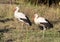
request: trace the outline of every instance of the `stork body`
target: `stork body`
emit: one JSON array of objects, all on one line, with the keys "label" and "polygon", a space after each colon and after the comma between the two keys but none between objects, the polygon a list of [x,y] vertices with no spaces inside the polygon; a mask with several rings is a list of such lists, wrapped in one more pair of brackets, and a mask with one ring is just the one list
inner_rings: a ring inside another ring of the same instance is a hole
[{"label": "stork body", "polygon": [[18,19],[19,21],[24,22],[29,25],[31,26],[32,25],[31,22],[27,16],[21,12],[17,12],[19,11],[19,7],[16,7],[14,14],[14,17]]},{"label": "stork body", "polygon": [[42,17],[38,17],[38,15],[36,14],[34,15],[35,19],[34,17],[34,23],[40,26],[45,30],[45,28],[52,28],[53,26],[48,20]]}]

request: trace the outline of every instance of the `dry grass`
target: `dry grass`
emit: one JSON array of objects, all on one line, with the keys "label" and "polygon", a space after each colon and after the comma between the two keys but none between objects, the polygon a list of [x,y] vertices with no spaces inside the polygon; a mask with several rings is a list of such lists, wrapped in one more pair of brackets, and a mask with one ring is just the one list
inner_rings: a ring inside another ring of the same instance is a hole
[{"label": "dry grass", "polygon": [[23,26],[21,25],[22,23],[13,18],[15,17],[12,15],[14,15],[13,11],[15,6],[18,6],[16,5],[2,4],[0,4],[0,20],[3,19],[3,20],[9,18],[9,19],[12,18],[15,20],[13,21],[8,21],[4,23],[0,22],[0,30],[5,29],[9,29],[9,31],[5,32],[1,31],[3,32],[0,32],[1,37],[0,35],[0,41],[3,42],[9,42],[7,41],[16,42],[60,42],[60,27],[59,29],[60,25],[60,19],[59,21],[60,17],[60,13],[58,12],[60,12],[60,8],[58,7],[59,8],[49,7],[51,8],[44,6],[35,6],[28,4],[18,5],[20,9],[20,11],[24,13],[28,16],[29,16],[30,19],[33,23],[33,15],[36,13],[38,13],[38,15],[46,18],[51,21],[52,21],[53,25],[54,23],[54,28],[53,28],[46,30],[44,36],[46,37],[42,38],[43,36],[43,31],[39,29],[41,28],[38,28],[38,26],[34,24],[31,26],[26,25],[24,24]]}]

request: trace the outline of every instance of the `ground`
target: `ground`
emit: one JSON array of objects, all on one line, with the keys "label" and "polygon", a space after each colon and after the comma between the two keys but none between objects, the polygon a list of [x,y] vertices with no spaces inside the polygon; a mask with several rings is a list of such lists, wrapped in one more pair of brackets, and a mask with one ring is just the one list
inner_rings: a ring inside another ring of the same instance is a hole
[{"label": "ground", "polygon": [[[14,20],[10,20],[6,22],[6,20],[3,24],[3,22],[0,22],[0,42],[60,42],[60,19],[59,21],[60,17],[60,13],[58,12],[60,12],[60,8],[58,7],[53,7],[39,6],[35,6],[28,4],[18,5],[12,4],[14,5],[8,4],[0,4],[0,20],[3,20],[9,18],[7,19],[12,19]],[[40,29],[37,25],[34,24],[33,19],[33,15],[36,13],[40,14],[38,15],[46,18],[53,24],[54,27],[46,30],[45,31],[41,30]],[[19,12],[20,11],[23,12],[25,14],[30,17],[30,19],[32,22],[33,23],[32,26],[29,26],[23,23],[18,21],[18,20],[14,18],[14,11],[13,11],[16,6],[19,6],[20,8]],[[23,25],[22,26],[22,24],[23,24]],[[43,34],[43,32],[44,32],[44,33]]]}]

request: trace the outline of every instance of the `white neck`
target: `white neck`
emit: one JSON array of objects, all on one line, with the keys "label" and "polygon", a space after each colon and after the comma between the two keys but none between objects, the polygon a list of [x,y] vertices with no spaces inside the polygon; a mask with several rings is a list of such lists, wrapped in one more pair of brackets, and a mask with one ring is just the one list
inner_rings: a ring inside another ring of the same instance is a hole
[{"label": "white neck", "polygon": [[34,21],[35,22],[37,20],[38,16],[35,16]]},{"label": "white neck", "polygon": [[17,13],[19,9],[16,9],[14,13]]},{"label": "white neck", "polygon": [[35,16],[36,20],[38,17],[39,16]]}]

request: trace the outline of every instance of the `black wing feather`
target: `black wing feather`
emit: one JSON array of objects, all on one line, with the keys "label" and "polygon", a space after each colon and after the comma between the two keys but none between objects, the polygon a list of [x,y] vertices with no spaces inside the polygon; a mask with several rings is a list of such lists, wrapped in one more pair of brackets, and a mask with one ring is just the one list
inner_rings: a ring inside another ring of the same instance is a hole
[{"label": "black wing feather", "polygon": [[47,24],[49,28],[53,28],[53,24],[49,21],[46,19],[45,19],[48,23]]},{"label": "black wing feather", "polygon": [[[50,20],[49,22],[46,18],[45,20],[49,23],[39,23],[45,26],[45,28],[49,27],[47,28],[53,28],[53,24],[51,22],[50,24]],[[43,26],[38,26],[42,28],[39,28],[43,30]]]},{"label": "black wing feather", "polygon": [[27,16],[24,16],[28,19],[20,18],[20,19],[27,23],[29,23],[30,27],[32,24],[30,20]]}]

